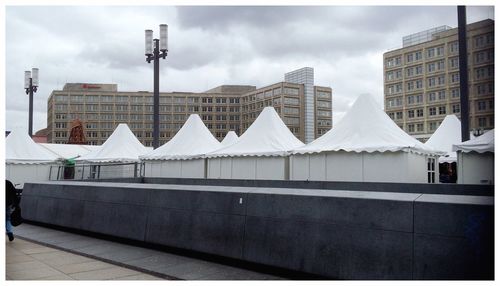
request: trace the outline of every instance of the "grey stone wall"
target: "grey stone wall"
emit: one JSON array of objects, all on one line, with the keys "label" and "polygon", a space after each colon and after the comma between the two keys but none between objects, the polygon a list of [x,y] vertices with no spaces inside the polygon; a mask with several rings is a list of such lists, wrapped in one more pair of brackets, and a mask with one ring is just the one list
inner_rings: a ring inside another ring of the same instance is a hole
[{"label": "grey stone wall", "polygon": [[100,182],[54,182],[25,185],[22,198],[23,216],[29,220],[191,250],[321,275],[337,279],[493,279],[493,228],[493,196],[438,195],[406,192],[358,191],[287,188],[217,186],[180,184],[176,185]]}]

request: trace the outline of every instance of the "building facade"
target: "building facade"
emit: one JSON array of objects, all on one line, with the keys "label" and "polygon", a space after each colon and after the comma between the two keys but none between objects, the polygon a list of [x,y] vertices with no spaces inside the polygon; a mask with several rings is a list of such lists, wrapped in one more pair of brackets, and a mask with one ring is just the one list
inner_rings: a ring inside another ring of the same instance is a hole
[{"label": "building facade", "polygon": [[[182,126],[190,114],[198,113],[208,128],[217,139],[222,140],[228,131],[235,131],[239,136],[249,127],[265,106],[273,106],[286,124],[298,139],[305,141],[305,101],[304,84],[282,82],[258,89],[254,86],[236,85],[223,85],[201,93],[181,92],[160,93],[160,144],[166,143]],[[139,140],[146,146],[152,146],[153,136],[153,93],[144,91],[134,92],[119,92],[116,84],[66,83],[62,90],[54,90],[48,99],[47,136],[49,143],[67,143],[71,121],[78,118],[84,122],[86,139],[89,144],[98,145],[104,143],[119,123],[126,123]],[[332,88],[314,86],[313,93],[315,113],[314,137],[318,137],[331,129],[332,117]]]},{"label": "building facade", "polygon": [[[426,141],[439,126],[446,115],[453,114],[460,118],[460,99],[458,45],[458,28],[441,27],[418,33],[403,38],[403,48],[386,52],[383,57],[384,63],[384,91],[385,111],[401,128],[411,135],[422,141]],[[469,98],[470,126],[471,130],[485,130],[494,128],[494,21],[489,19],[467,25],[467,42],[469,78]]]}]

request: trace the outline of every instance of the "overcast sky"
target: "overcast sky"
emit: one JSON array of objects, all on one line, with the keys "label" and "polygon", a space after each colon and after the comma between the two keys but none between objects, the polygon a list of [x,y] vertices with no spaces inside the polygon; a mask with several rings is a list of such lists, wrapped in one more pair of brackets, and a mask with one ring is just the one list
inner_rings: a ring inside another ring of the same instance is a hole
[{"label": "overcast sky", "polygon": [[[159,36],[159,23],[169,24],[169,51],[167,59],[160,61],[160,92],[181,91],[199,92],[224,84],[254,85],[260,87],[283,81],[284,73],[305,66],[314,67],[315,85],[328,86],[333,89],[334,125],[359,95],[370,94],[383,106],[383,52],[400,47],[403,36],[441,25],[457,26],[456,6],[383,6],[271,7],[185,6],[135,7],[81,6],[6,6],[6,39],[5,43],[6,61],[6,130],[28,127],[28,99],[23,88],[24,71],[37,66],[40,70],[40,86],[35,96],[33,132],[45,128],[47,120],[47,100],[52,90],[60,90],[66,82],[117,83],[119,91],[153,90],[153,65],[145,63],[144,50],[144,29],[153,29],[155,37]],[[469,23],[489,18],[494,19],[494,8],[490,6],[475,7],[467,6],[467,19]]]}]

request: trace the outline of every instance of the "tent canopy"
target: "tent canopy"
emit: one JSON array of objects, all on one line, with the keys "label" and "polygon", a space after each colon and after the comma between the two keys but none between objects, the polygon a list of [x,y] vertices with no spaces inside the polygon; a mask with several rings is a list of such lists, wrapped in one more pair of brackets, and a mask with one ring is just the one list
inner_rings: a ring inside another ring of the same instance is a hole
[{"label": "tent canopy", "polygon": [[244,156],[283,156],[287,155],[289,151],[304,145],[301,141],[297,139],[284,123],[276,112],[273,107],[265,107],[249,128],[241,135],[236,143],[222,148],[214,152],[207,154],[207,158],[221,157]]},{"label": "tent canopy", "polygon": [[57,156],[62,159],[68,159],[73,158],[80,157],[87,154],[100,147],[100,146],[83,145],[75,144],[63,144],[43,143],[37,143]]},{"label": "tent canopy", "polygon": [[144,154],[151,150],[151,148],[145,147],[140,142],[125,123],[121,123],[116,128],[109,138],[104,143],[100,148],[76,159],[76,161],[99,162],[134,162],[139,161],[139,156]]},{"label": "tent canopy", "polygon": [[493,130],[488,131],[482,135],[472,139],[459,144],[454,144],[452,149],[453,151],[470,152],[475,151],[473,152],[481,153],[490,152],[494,152],[494,128]]},{"label": "tent canopy", "polygon": [[425,145],[402,130],[379,106],[371,96],[367,95],[359,96],[351,108],[344,116],[338,124],[334,125],[332,129],[319,138],[305,146],[294,150],[292,154],[306,154],[317,153],[325,151],[368,152],[391,152],[402,151],[429,154],[436,154],[436,150]]},{"label": "tent canopy", "polygon": [[174,137],[166,143],[155,150],[140,157],[143,160],[183,160],[199,158],[200,157],[207,153],[221,148],[221,144],[211,133],[197,114],[191,114],[180,130],[176,133]]},{"label": "tent canopy", "polygon": [[6,147],[6,156],[5,154],[6,163],[25,164],[36,164],[49,163],[54,162],[58,160],[58,156],[52,153],[46,149],[36,143],[30,138],[28,134],[20,130],[13,130],[7,137],[5,141]]},{"label": "tent canopy", "polygon": [[457,161],[457,153],[452,151],[452,144],[461,144],[461,124],[459,120],[456,115],[447,115],[440,125],[433,134],[428,140],[425,145],[438,150],[446,152],[446,155],[439,158],[439,163],[447,162],[449,163]]},{"label": "tent canopy", "polygon": [[221,142],[222,146],[225,147],[234,144],[239,138],[237,134],[233,131],[229,131]]}]

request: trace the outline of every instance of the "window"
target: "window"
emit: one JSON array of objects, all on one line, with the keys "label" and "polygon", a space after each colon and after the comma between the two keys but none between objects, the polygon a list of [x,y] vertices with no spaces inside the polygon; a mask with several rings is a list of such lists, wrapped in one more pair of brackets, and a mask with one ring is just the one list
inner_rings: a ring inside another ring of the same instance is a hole
[{"label": "window", "polygon": [[299,99],[297,98],[284,97],[284,104],[291,105],[299,105]]},{"label": "window", "polygon": [[455,113],[460,113],[460,104],[453,104],[452,107],[452,112]]},{"label": "window", "polygon": [[56,95],[55,97],[55,101],[58,102],[63,102],[67,101],[68,97],[64,95]]},{"label": "window", "polygon": [[422,65],[417,66],[415,67],[415,71],[416,75],[421,75],[423,73],[423,69]]},{"label": "window", "polygon": [[85,99],[87,103],[88,102],[98,102],[99,100],[99,96],[97,95],[87,95]]},{"label": "window", "polygon": [[423,88],[423,82],[422,80],[418,80],[416,81],[415,82],[416,88],[419,89]]},{"label": "window", "polygon": [[436,166],[435,168],[436,163],[436,159],[434,158],[428,158],[427,161],[427,169],[428,179],[428,183],[435,183],[435,172]]},{"label": "window", "polygon": [[457,57],[453,57],[455,58],[450,58],[449,61],[449,65],[450,69],[454,69],[459,68],[459,58]]},{"label": "window", "polygon": [[58,111],[66,111],[67,109],[67,105],[65,104],[56,104],[55,106],[55,110]]},{"label": "window", "polygon": [[413,124],[408,124],[407,127],[407,131],[410,132],[415,132],[415,125]]},{"label": "window", "polygon": [[424,110],[422,109],[417,109],[417,117],[424,117]]},{"label": "window", "polygon": [[446,94],[445,90],[439,90],[441,91],[437,91],[437,94],[438,100],[445,100],[446,98]]},{"label": "window", "polygon": [[414,59],[413,58],[414,54],[412,53],[410,53],[406,55],[406,62],[409,63],[413,62]]},{"label": "window", "polygon": [[485,127],[487,126],[486,122],[487,122],[485,117],[479,117],[478,120],[478,126],[481,127]]},{"label": "window", "polygon": [[453,83],[459,83],[460,79],[459,77],[459,73],[453,73],[452,75],[451,73],[450,82]]},{"label": "window", "polygon": [[396,112],[396,119],[403,119],[403,112]]},{"label": "window", "polygon": [[442,75],[437,77],[438,81],[438,85],[444,85],[445,83],[445,77],[446,76]]},{"label": "window", "polygon": [[284,93],[290,95],[299,95],[299,89],[295,88],[284,87],[286,88],[284,88]]},{"label": "window", "polygon": [[437,129],[437,124],[438,126],[437,122],[433,121],[435,122],[429,122],[429,131],[433,132],[433,131]]},{"label": "window", "polygon": [[431,48],[427,49],[427,58],[431,58],[435,56],[435,48]]},{"label": "window", "polygon": [[485,111],[486,109],[486,101],[477,101],[477,110],[480,111]]},{"label": "window", "polygon": [[415,116],[415,111],[413,110],[408,110],[408,118],[414,118]]},{"label": "window", "polygon": [[458,41],[454,42],[452,42],[448,44],[449,48],[449,52],[452,53],[458,53],[459,48],[458,47]]},{"label": "window", "polygon": [[415,96],[411,95],[409,96],[407,96],[407,104],[410,105],[415,103]]},{"label": "window", "polygon": [[460,97],[460,93],[459,89],[452,89],[451,92],[451,97],[454,98],[458,98]]},{"label": "window", "polygon": [[428,94],[428,102],[432,102],[436,101],[436,93],[434,92],[432,92]]},{"label": "window", "polygon": [[407,90],[410,91],[414,89],[414,82],[407,82]]},{"label": "window", "polygon": [[441,115],[446,114],[446,106],[440,106],[438,109],[439,114]]},{"label": "window", "polygon": [[436,114],[436,107],[430,107],[429,110],[429,116],[435,116]]},{"label": "window", "polygon": [[424,130],[424,124],[422,123],[418,123],[417,126],[417,132],[423,132]]},{"label": "window", "polygon": [[422,53],[421,51],[417,51],[416,53],[415,51],[415,60],[421,60],[422,58]]},{"label": "window", "polygon": [[299,125],[299,118],[293,117],[284,117],[284,123],[288,125],[290,124],[291,125]]},{"label": "window", "polygon": [[98,111],[98,105],[92,104],[87,104],[86,107],[86,111]]},{"label": "window", "polygon": [[101,106],[101,110],[104,111],[112,111],[113,109],[113,105],[109,104],[102,104]]},{"label": "window", "polygon": [[436,71],[436,63],[432,62],[434,63],[431,63],[427,64],[427,70],[428,72],[432,72]]}]

